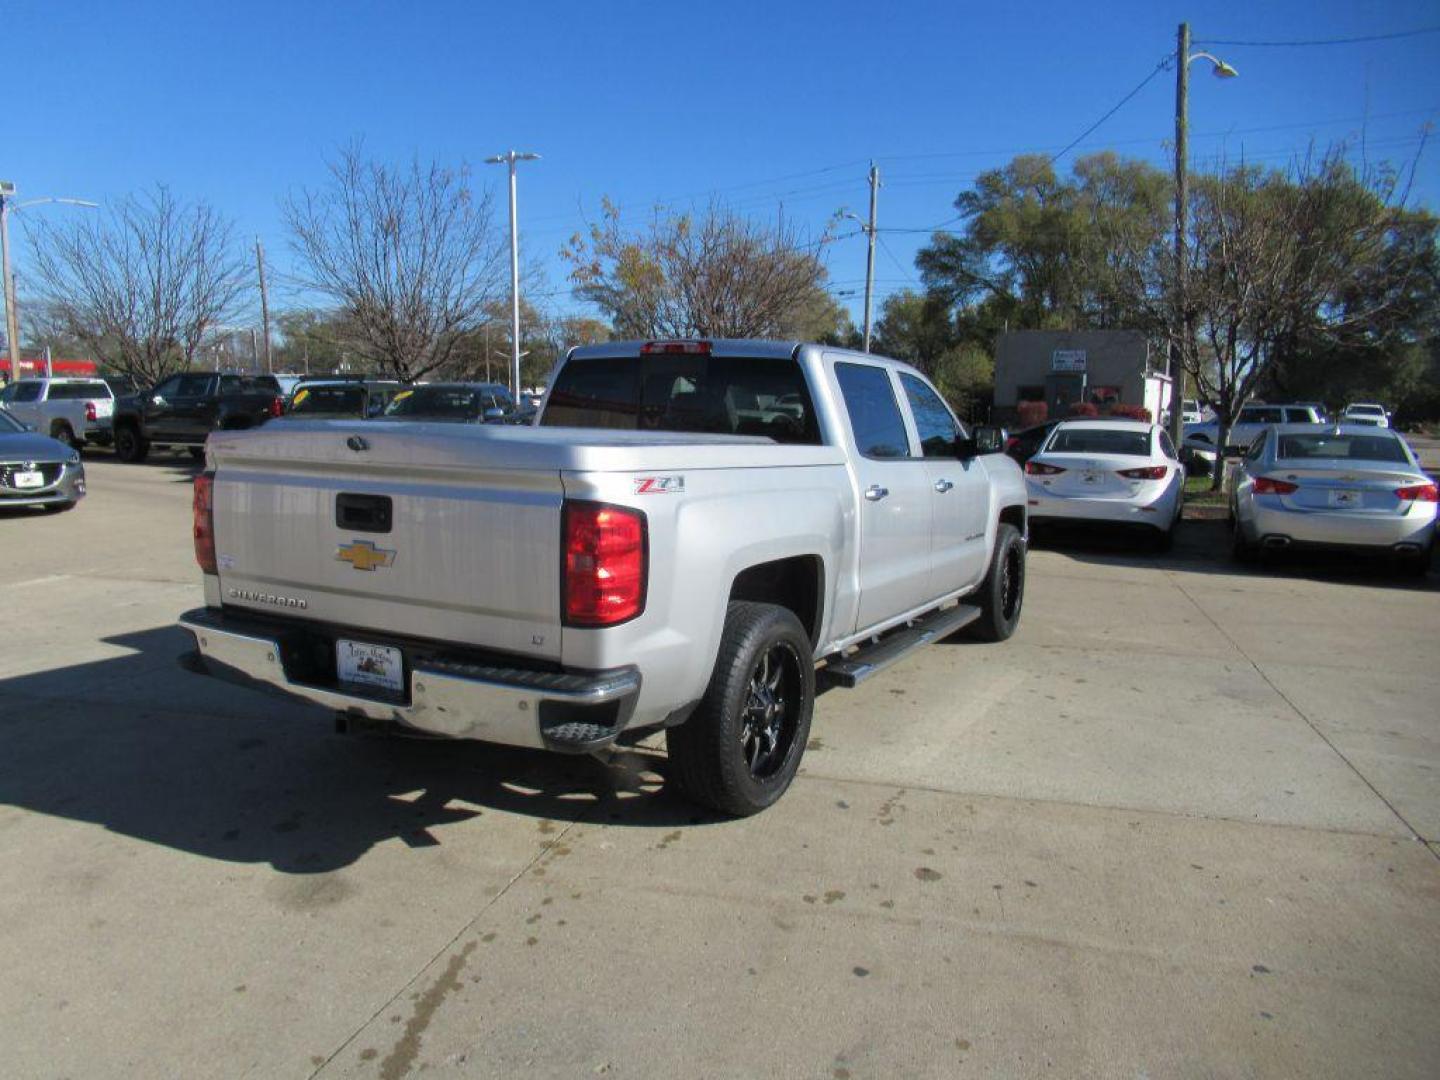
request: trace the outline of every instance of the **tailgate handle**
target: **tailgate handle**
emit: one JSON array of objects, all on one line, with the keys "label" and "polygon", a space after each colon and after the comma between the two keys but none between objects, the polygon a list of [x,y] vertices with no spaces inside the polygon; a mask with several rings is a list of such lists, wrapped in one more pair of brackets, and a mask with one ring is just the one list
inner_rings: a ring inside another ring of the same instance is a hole
[{"label": "tailgate handle", "polygon": [[336,525],[343,530],[363,532],[387,533],[391,530],[393,517],[391,498],[387,496],[341,493],[336,495]]}]

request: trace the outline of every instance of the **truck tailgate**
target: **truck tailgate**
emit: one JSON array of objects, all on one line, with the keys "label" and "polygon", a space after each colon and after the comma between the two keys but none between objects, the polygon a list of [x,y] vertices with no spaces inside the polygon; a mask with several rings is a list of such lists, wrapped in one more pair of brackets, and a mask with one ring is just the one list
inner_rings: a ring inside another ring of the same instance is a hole
[{"label": "truck tailgate", "polygon": [[228,605],[353,628],[380,644],[390,635],[446,641],[550,660],[560,657],[560,538],[563,492],[559,470],[498,468],[456,452],[456,436],[432,425],[362,424],[288,430],[279,422],[255,433],[211,437],[216,545],[222,599]]}]

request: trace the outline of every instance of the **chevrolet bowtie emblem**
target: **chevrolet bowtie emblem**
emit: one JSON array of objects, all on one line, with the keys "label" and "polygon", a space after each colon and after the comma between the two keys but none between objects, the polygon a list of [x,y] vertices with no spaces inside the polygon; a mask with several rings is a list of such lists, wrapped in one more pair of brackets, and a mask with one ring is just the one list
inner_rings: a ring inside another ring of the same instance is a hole
[{"label": "chevrolet bowtie emblem", "polygon": [[380,567],[388,567],[393,564],[396,552],[392,550],[378,549],[372,541],[356,541],[337,549],[336,560],[350,563],[354,569],[371,572]]}]

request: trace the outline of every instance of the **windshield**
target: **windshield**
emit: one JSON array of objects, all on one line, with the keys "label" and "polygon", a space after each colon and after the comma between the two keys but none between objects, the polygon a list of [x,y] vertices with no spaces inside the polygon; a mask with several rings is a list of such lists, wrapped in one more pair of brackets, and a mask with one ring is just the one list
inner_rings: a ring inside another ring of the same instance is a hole
[{"label": "windshield", "polygon": [[366,402],[365,388],[358,385],[335,386],[331,385],[301,386],[296,392],[288,410],[293,414],[336,413],[359,416],[364,414]]},{"label": "windshield", "polygon": [[1062,426],[1057,428],[1045,453],[1071,453],[1112,454],[1147,458],[1151,456],[1151,440],[1149,431],[1111,430],[1095,428],[1069,428]]},{"label": "windshield", "polygon": [[1410,464],[1403,447],[1397,439],[1387,436],[1319,434],[1285,434],[1280,436],[1277,459],[1305,459],[1354,460]]},{"label": "windshield", "polygon": [[819,445],[819,429],[802,372],[792,357],[770,358],[661,354],[636,357],[585,358],[569,361],[561,369],[541,418],[541,426],[550,426],[767,436],[778,442]]},{"label": "windshield", "polygon": [[22,432],[26,429],[19,422],[15,420],[2,408],[0,408],[0,433],[15,433]]}]

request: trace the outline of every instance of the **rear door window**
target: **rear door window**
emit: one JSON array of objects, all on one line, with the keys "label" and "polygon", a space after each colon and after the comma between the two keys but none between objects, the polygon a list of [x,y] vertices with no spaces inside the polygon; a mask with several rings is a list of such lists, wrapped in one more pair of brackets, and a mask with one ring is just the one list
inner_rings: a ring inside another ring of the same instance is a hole
[{"label": "rear door window", "polygon": [[846,406],[857,448],[865,457],[890,459],[910,457],[908,434],[886,369],[870,365],[849,363],[836,363],[835,371]]},{"label": "rear door window", "polygon": [[1242,410],[1238,423],[1243,424],[1264,423],[1262,424],[1281,423],[1284,419],[1283,410],[1272,407],[1250,407]]},{"label": "rear door window", "polygon": [[1288,408],[1284,410],[1286,422],[1291,423],[1310,423],[1315,421],[1310,409],[1306,408]]},{"label": "rear door window", "polygon": [[756,357],[691,354],[657,354],[637,357],[581,358],[563,364],[541,417],[541,426],[554,426],[764,436],[783,443],[819,445],[819,426],[801,369],[792,357]]},{"label": "rear door window", "polygon": [[43,383],[23,381],[14,385],[14,394],[9,400],[16,402],[34,402],[40,400]]},{"label": "rear door window", "polygon": [[182,375],[179,380],[178,388],[175,392],[175,396],[180,398],[205,396],[209,391],[212,384],[212,377],[204,375]]}]

